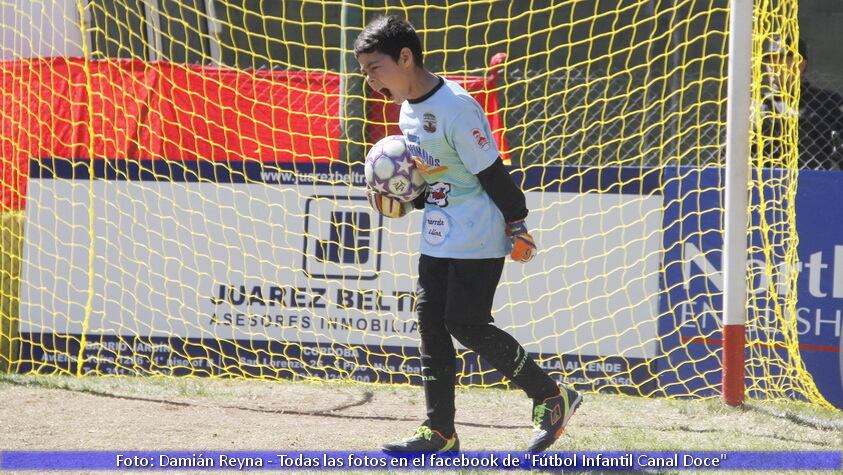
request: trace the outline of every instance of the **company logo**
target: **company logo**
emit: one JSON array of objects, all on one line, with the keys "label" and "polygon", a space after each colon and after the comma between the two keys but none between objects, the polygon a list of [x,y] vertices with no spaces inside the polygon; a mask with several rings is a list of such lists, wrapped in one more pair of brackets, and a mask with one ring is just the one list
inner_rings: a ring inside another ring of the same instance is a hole
[{"label": "company logo", "polygon": [[435,115],[431,113],[423,113],[423,128],[427,133],[432,133],[436,132],[437,128],[437,120]]},{"label": "company logo", "polygon": [[440,164],[440,161],[432,156],[424,149],[418,145],[413,143],[408,143],[408,149],[413,157],[416,167],[419,172],[427,182],[431,182],[435,181],[443,174],[448,171],[448,167]]},{"label": "company logo", "polygon": [[[843,314],[834,301],[843,298],[843,246],[835,245],[832,252],[821,250],[810,254],[805,262],[797,261],[792,269],[781,262],[771,265],[762,260],[749,258],[747,264],[753,284],[746,288],[751,298],[767,299],[774,294],[782,297],[788,295],[790,275],[797,272],[797,286],[798,304],[795,314],[797,335],[825,339],[811,341],[827,347],[827,339],[836,339],[843,336]],[[721,314],[721,294],[724,289],[724,277],[720,267],[722,263],[710,259],[708,254],[692,243],[685,243],[683,250],[682,283],[683,292],[691,298],[677,310],[684,327],[690,331],[696,331],[718,328],[722,325]],[[772,307],[757,306],[752,309],[748,324],[764,323],[775,317]]]},{"label": "company logo", "polygon": [[561,419],[562,415],[561,407],[558,403],[552,408],[551,415],[551,425],[555,424]]},{"label": "company logo", "polygon": [[435,179],[443,174],[448,170],[448,166],[435,166],[426,164],[423,160],[416,156],[414,156],[413,159],[415,163],[416,167],[418,171],[426,181],[430,181]]},{"label": "company logo", "polygon": [[376,278],[381,266],[379,257],[382,217],[371,214],[365,197],[312,196],[306,201],[302,269],[311,278],[372,280]]},{"label": "company logo", "polygon": [[450,218],[442,211],[435,209],[425,209],[422,233],[424,240],[435,247],[443,243],[449,235],[451,228]]},{"label": "company logo", "polygon": [[448,197],[451,189],[451,185],[447,183],[436,182],[430,185],[429,191],[426,200],[427,203],[436,205],[440,207],[448,207]]},{"label": "company logo", "polygon": [[336,211],[331,213],[329,237],[327,240],[319,240],[316,249],[315,258],[321,262],[330,262],[348,264],[363,264],[369,261],[370,249],[371,218],[369,212]]},{"label": "company logo", "polygon": [[[769,288],[782,296],[787,294],[790,275],[794,272],[798,273],[798,281],[800,289],[804,289],[804,298],[828,299],[843,299],[843,246],[835,245],[830,257],[828,252],[819,251],[810,254],[807,262],[797,261],[793,269],[786,267],[784,261],[774,265],[774,269],[768,269],[765,261],[749,258],[747,264],[748,268],[754,270],[754,274],[765,277],[748,289],[754,295],[765,295]],[[683,246],[683,287],[689,290],[697,274],[702,274],[718,293],[722,291],[724,286],[720,263],[716,263],[709,259],[708,254],[694,244],[689,242]],[[772,279],[766,277],[772,275]]]},{"label": "company logo", "polygon": [[472,130],[472,134],[477,145],[483,150],[489,150],[490,146],[490,142],[486,137],[480,130],[476,128]]}]

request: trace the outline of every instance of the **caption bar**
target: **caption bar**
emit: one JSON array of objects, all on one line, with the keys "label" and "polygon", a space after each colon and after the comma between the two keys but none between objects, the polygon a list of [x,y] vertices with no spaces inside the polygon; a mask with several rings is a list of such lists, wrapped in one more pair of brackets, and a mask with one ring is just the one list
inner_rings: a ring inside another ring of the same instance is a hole
[{"label": "caption bar", "polygon": [[520,470],[543,469],[575,471],[597,469],[608,469],[616,471],[649,469],[780,470],[843,470],[843,452],[550,452],[537,454],[521,452],[467,452],[455,454],[418,454],[388,455],[378,452],[183,452],[170,451],[154,452],[61,452],[7,451],[0,453],[0,470],[168,470],[189,468],[195,471],[234,470],[314,470],[381,469],[385,470],[452,469],[457,468],[499,470]]}]

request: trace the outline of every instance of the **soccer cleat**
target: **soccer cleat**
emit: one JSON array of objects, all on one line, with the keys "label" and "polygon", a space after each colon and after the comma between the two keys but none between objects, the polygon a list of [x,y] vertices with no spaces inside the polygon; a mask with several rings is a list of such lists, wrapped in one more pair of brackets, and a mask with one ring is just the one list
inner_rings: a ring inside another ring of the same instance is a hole
[{"label": "soccer cleat", "polygon": [[545,399],[541,404],[536,404],[533,409],[535,433],[529,449],[530,452],[542,452],[552,445],[563,433],[566,425],[582,401],[582,395],[574,389],[562,386],[560,395]]},{"label": "soccer cleat", "polygon": [[431,429],[426,421],[422,426],[417,429],[414,436],[408,439],[398,442],[385,444],[382,450],[386,453],[413,452],[459,452],[459,441],[455,432],[451,438],[447,438],[438,431]]}]

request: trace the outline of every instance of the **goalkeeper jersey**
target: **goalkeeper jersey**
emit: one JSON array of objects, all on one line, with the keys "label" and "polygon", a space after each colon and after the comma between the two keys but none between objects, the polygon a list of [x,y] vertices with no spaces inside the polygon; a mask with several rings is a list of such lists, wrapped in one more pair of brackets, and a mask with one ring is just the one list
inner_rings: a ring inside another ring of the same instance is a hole
[{"label": "goalkeeper jersey", "polygon": [[481,106],[457,83],[441,78],[439,84],[425,96],[415,100],[407,100],[402,104],[399,125],[411,152],[424,163],[419,169],[429,186],[426,197],[420,247],[421,253],[432,257],[473,259],[503,257],[509,252],[511,244],[505,234],[505,223],[502,213],[485,191],[476,175],[494,163],[499,158],[499,152],[492,136],[489,123]]}]

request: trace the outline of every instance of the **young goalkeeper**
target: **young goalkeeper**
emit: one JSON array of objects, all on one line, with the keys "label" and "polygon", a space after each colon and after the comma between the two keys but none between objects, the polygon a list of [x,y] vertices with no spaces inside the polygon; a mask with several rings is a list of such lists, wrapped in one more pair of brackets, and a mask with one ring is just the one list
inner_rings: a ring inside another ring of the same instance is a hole
[{"label": "young goalkeeper", "polygon": [[401,217],[415,207],[424,209],[416,301],[421,347],[422,375],[428,418],[412,438],[384,445],[385,452],[411,452],[459,451],[459,443],[455,429],[455,352],[452,337],[475,352],[528,394],[534,400],[534,423],[536,431],[529,450],[544,451],[560,436],[567,422],[583,399],[575,389],[558,386],[527,354],[521,345],[510,335],[492,324],[491,308],[507,252],[515,261],[528,262],[537,250],[524,222],[528,213],[524,194],[514,183],[501,160],[483,109],[461,86],[424,69],[421,42],[412,25],[396,16],[373,19],[355,41],[354,51],[370,87],[401,106],[399,126],[428,185],[427,193],[413,203],[401,203],[372,189],[367,192],[373,208],[391,218]]}]

